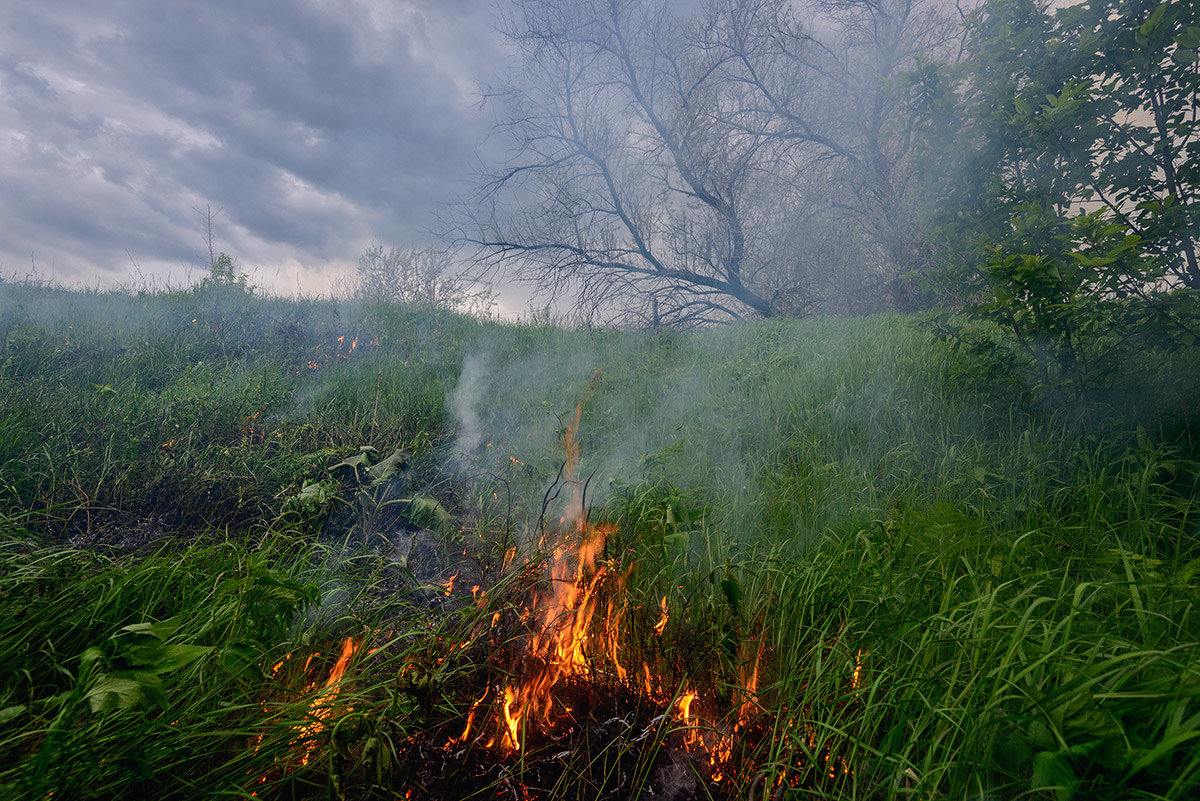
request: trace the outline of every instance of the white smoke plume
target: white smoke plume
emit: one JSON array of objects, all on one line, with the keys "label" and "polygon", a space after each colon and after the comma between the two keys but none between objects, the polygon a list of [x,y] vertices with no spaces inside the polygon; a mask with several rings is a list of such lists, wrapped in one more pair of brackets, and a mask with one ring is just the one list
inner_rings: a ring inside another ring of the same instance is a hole
[{"label": "white smoke plume", "polygon": [[479,405],[487,384],[489,358],[486,353],[475,353],[465,358],[458,383],[448,399],[448,405],[456,432],[452,455],[452,463],[458,469],[471,463],[483,447],[485,435],[479,412]]}]

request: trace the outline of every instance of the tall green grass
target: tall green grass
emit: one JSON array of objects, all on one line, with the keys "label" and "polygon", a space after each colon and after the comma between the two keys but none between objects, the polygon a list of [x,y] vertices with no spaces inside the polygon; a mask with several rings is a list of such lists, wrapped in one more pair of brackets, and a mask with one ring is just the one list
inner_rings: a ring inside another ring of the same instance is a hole
[{"label": "tall green grass", "polygon": [[[1190,798],[1200,790],[1200,623],[1200,474],[1195,429],[1198,376],[1186,353],[1149,353],[1126,380],[1170,374],[1170,387],[1122,394],[1122,405],[1095,409],[1090,430],[1016,392],[964,382],[952,355],[906,317],[763,322],[680,335],[508,326],[426,309],[268,298],[226,287],[135,295],[0,285],[0,670],[0,785],[13,797],[248,797],[495,797],[523,776],[547,798],[645,797],[668,784],[691,798]],[[567,745],[531,741],[529,754],[501,759],[477,743],[446,750],[480,693],[506,680],[532,573],[500,570],[509,547],[531,558],[564,460],[562,436],[579,404],[580,472],[592,518],[617,525],[603,556],[624,580],[628,664],[651,664],[662,685],[658,698],[618,686],[597,656],[598,707],[629,723],[628,732],[587,725]],[[663,713],[685,687],[694,688],[710,741],[742,727],[724,779],[680,755],[681,725]],[[490,587],[482,603],[431,587],[466,561]],[[360,645],[334,704],[320,686],[347,635]],[[368,466],[393,453],[406,467],[378,485],[338,463],[363,454]],[[437,529],[424,567],[392,550],[420,524]],[[468,405],[483,439],[469,442],[456,410]],[[329,729],[306,728],[323,703],[337,706]],[[652,631],[664,597],[672,613],[665,635]],[[760,666],[756,692],[745,689],[752,665]]]}]

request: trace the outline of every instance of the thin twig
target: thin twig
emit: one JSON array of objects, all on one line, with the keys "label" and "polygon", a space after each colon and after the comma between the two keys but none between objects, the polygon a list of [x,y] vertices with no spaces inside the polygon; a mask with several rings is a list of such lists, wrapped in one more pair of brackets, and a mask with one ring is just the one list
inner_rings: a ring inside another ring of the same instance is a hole
[{"label": "thin twig", "polygon": [[377,380],[377,385],[374,402],[374,407],[372,417],[371,433],[369,439],[368,444],[373,445],[377,422],[377,413],[381,387],[382,371],[382,366],[380,366],[378,371]]}]

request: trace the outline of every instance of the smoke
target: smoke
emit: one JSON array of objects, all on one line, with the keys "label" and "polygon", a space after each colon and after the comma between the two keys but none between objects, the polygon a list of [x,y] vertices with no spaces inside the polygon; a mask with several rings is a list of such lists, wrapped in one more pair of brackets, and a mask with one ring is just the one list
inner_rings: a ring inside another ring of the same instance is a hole
[{"label": "smoke", "polygon": [[471,464],[484,448],[485,433],[479,412],[479,404],[487,384],[489,356],[485,351],[468,356],[464,361],[457,386],[446,400],[456,432],[451,459],[455,468],[460,469]]},{"label": "smoke", "polygon": [[[567,458],[563,440],[579,407],[577,480],[586,482],[585,505],[594,510],[643,486],[690,493],[691,521],[700,526],[700,509],[717,510],[728,524],[726,511],[755,511],[760,490],[745,449],[747,418],[747,398],[739,393],[738,377],[729,375],[732,343],[722,336],[681,337],[666,343],[659,337],[589,335],[584,332],[557,332],[553,339],[518,330],[484,344],[463,360],[459,380],[447,397],[447,410],[455,431],[448,459],[451,469],[462,478],[469,472],[488,486],[474,488],[480,495],[516,498],[510,511],[534,528],[544,499]],[[716,518],[705,514],[705,523],[717,524]]]},{"label": "smoke", "polygon": [[695,797],[699,781],[692,757],[687,751],[676,748],[670,750],[665,761],[657,769],[654,783],[657,787],[657,791],[652,787],[649,797],[656,800],[671,801]]}]

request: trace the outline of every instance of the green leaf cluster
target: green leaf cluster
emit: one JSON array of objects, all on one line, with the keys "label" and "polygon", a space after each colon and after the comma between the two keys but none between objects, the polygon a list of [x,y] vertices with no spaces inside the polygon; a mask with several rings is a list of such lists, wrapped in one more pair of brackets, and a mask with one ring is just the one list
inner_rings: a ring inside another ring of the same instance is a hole
[{"label": "green leaf cluster", "polygon": [[[1064,404],[1087,399],[1089,387],[1104,388],[1117,366],[1145,347],[1191,347],[1198,337],[1195,295],[1200,287],[1200,130],[1195,115],[1200,99],[1200,70],[1195,59],[1200,37],[1200,9],[1195,3],[1093,0],[1057,9],[1036,0],[988,0],[967,21],[964,60],[954,65],[932,63],[913,73],[910,100],[931,134],[923,166],[931,203],[927,223],[943,265],[932,278],[951,307],[967,311],[966,325],[941,319],[942,330],[997,366],[1013,364],[1012,377]],[[1002,341],[987,343],[970,328],[982,320],[998,324]]]}]

